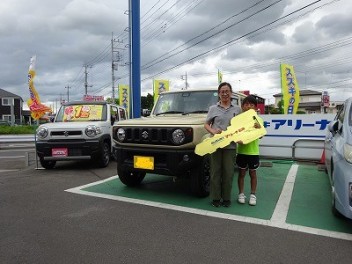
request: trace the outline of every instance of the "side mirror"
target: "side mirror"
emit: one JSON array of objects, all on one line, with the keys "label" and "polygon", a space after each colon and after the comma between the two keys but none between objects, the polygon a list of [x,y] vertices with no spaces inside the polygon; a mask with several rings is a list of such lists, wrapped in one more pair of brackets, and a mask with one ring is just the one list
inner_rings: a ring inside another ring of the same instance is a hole
[{"label": "side mirror", "polygon": [[337,132],[338,128],[338,120],[335,120],[331,121],[328,125],[328,130],[333,134],[335,134]]}]

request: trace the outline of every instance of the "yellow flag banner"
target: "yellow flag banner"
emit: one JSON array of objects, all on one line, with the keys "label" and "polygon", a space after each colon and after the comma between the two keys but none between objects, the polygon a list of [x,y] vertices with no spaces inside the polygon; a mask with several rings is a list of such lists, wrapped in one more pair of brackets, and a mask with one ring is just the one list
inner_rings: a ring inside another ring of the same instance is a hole
[{"label": "yellow flag banner", "polygon": [[35,70],[36,56],[32,56],[34,57],[31,57],[28,75],[28,83],[29,87],[30,97],[27,102],[27,104],[31,112],[31,115],[33,119],[37,120],[41,118],[46,112],[52,112],[51,108],[41,104],[39,96],[34,86],[34,81],[33,81],[36,74]]},{"label": "yellow flag banner", "polygon": [[130,98],[130,96],[129,85],[120,84],[118,85],[119,95],[119,104],[125,108],[127,112],[127,116],[129,116]]},{"label": "yellow flag banner", "polygon": [[294,71],[293,66],[285,64],[281,64],[280,66],[281,78],[281,82],[282,92],[283,98],[284,114],[296,114],[300,100],[300,92],[297,80]]},{"label": "yellow flag banner", "polygon": [[[236,116],[231,119],[230,125],[226,130],[219,134],[214,135],[213,137],[209,137],[205,139],[200,143],[196,145],[195,152],[198,155],[203,156],[206,154],[210,154],[216,151],[216,149],[225,147],[232,142],[236,142],[241,141],[246,144],[265,135],[267,132],[264,127],[262,119],[258,117],[257,113],[252,109],[251,109]],[[262,126],[259,128],[255,128],[254,126],[257,121]]]},{"label": "yellow flag banner", "polygon": [[222,83],[223,76],[222,71],[221,73],[218,69],[218,84]]},{"label": "yellow flag banner", "polygon": [[160,93],[165,91],[169,91],[169,80],[155,80],[153,81],[154,91],[154,101],[155,103]]}]

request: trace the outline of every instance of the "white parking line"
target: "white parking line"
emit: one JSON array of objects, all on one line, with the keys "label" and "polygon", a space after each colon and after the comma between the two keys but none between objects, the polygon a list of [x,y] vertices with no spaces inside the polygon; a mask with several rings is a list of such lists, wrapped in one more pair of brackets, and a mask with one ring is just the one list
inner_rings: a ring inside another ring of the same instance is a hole
[{"label": "white parking line", "polygon": [[[218,218],[238,221],[246,223],[255,224],[283,229],[317,235],[340,239],[352,241],[352,234],[330,231],[314,228],[290,224],[285,223],[288,211],[288,207],[292,196],[293,187],[299,165],[293,164],[288,174],[280,196],[272,217],[270,220],[258,219],[257,218],[235,215],[185,207],[158,202],[154,202],[137,199],[105,194],[88,192],[89,191],[83,191],[82,189],[104,183],[118,178],[118,175],[100,181],[77,187],[65,190],[66,191],[72,193],[102,198],[119,201],[132,203],[179,211]],[[280,210],[284,210],[281,213]]]},{"label": "white parking line", "polygon": [[291,199],[293,191],[295,180],[299,165],[295,164],[293,164],[290,169],[287,176],[279,198],[272,216],[271,219],[272,224],[276,226],[285,225],[288,212]]}]

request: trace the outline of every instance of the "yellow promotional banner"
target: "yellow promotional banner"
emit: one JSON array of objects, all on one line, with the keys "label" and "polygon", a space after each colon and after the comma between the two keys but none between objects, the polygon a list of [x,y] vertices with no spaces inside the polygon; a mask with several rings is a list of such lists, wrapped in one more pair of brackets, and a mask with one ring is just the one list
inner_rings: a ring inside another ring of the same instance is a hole
[{"label": "yellow promotional banner", "polygon": [[77,121],[77,120],[81,121],[102,120],[103,116],[103,105],[97,105],[91,104],[93,105],[74,105],[66,106],[64,110],[64,114],[63,119],[64,122],[71,121]]},{"label": "yellow promotional banner", "polygon": [[154,97],[154,101],[155,103],[160,93],[165,91],[169,91],[169,80],[154,80],[153,83]]},{"label": "yellow promotional banner", "polygon": [[[196,145],[195,152],[198,155],[203,156],[206,154],[210,154],[214,152],[219,148],[224,148],[232,142],[236,142],[241,141],[246,144],[265,135],[267,133],[262,121],[254,110],[251,109],[232,118],[230,125],[226,130],[219,134],[215,134],[213,137],[209,137],[205,139],[200,143]],[[260,128],[255,128],[254,126],[258,121],[261,126]]]},{"label": "yellow promotional banner", "polygon": [[130,100],[130,94],[129,85],[120,84],[118,85],[119,95],[119,104],[125,108],[127,112],[127,116],[129,116]]},{"label": "yellow promotional banner", "polygon": [[218,84],[222,83],[223,75],[218,69]]},{"label": "yellow promotional banner", "polygon": [[293,66],[285,64],[281,64],[280,66],[281,78],[281,83],[283,99],[284,114],[296,114],[297,112],[300,100],[300,92],[297,80],[294,71]]},{"label": "yellow promotional banner", "polygon": [[27,104],[31,112],[31,115],[33,119],[37,120],[41,118],[46,112],[52,112],[51,108],[41,104],[39,96],[34,86],[34,78],[36,75],[35,66],[36,60],[36,56],[32,56],[30,60],[30,64],[28,74],[28,82],[30,97],[27,102]]}]

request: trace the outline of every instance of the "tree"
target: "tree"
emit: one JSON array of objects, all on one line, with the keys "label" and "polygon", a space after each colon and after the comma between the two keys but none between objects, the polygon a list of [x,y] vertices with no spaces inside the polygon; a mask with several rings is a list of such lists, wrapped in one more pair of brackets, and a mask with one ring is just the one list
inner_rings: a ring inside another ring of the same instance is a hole
[{"label": "tree", "polygon": [[278,106],[279,112],[280,114],[284,114],[284,104],[283,100],[281,100],[278,102]]},{"label": "tree", "polygon": [[115,102],[111,102],[113,101],[112,98],[110,98],[110,97],[105,100],[109,103],[113,103],[117,105],[119,105],[119,98],[115,98]]},{"label": "tree", "polygon": [[148,92],[147,96],[142,96],[141,99],[141,108],[143,109],[147,109],[151,110],[152,109],[154,104],[154,100],[153,96],[149,93]]},{"label": "tree", "polygon": [[272,107],[274,106],[270,107],[268,105],[268,112],[271,114],[282,114],[284,113],[283,108],[283,100],[280,100],[278,103],[278,108]]},{"label": "tree", "polygon": [[[141,96],[141,108],[143,109],[147,109],[151,110],[153,107],[154,103],[154,99],[152,95],[148,93],[147,96]],[[112,103],[112,98],[111,99],[110,97],[105,100],[109,103]],[[119,98],[115,98],[115,104],[119,105]]]}]

